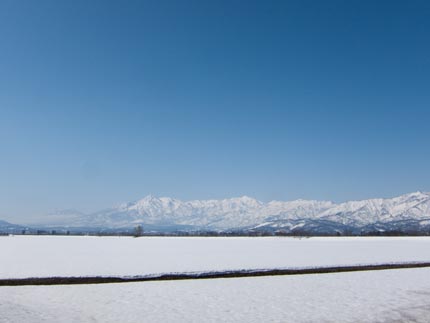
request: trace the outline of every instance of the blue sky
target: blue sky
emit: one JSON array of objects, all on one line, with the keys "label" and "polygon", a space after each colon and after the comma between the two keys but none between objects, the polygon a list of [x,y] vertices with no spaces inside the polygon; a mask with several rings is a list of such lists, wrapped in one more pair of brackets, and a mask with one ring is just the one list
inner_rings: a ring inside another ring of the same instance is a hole
[{"label": "blue sky", "polygon": [[416,190],[430,191],[430,3],[426,1],[95,1],[35,1],[5,0],[0,6],[0,218],[14,220],[48,213],[56,209],[73,208],[92,211],[150,194],[188,199],[220,198],[247,195],[263,200],[304,198],[340,201],[373,197],[389,197]]}]

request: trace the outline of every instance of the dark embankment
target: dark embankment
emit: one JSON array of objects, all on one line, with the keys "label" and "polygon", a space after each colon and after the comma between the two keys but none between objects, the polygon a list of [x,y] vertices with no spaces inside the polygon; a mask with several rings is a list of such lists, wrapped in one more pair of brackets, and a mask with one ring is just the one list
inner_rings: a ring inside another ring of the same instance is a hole
[{"label": "dark embankment", "polygon": [[406,269],[430,267],[430,261],[423,263],[397,263],[370,265],[343,266],[291,269],[246,270],[191,273],[181,273],[163,274],[155,276],[112,277],[92,276],[94,277],[57,277],[35,278],[5,279],[0,279],[0,286],[15,286],[38,285],[66,285],[89,284],[119,283],[161,281],[206,279],[229,278],[258,277],[265,276],[296,275],[338,273],[347,272],[370,271],[396,269]]}]

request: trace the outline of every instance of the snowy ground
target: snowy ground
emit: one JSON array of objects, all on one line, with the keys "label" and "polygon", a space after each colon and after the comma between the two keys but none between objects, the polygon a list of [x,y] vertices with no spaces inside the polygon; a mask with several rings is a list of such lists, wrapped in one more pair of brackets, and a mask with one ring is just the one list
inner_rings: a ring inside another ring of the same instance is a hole
[{"label": "snowy ground", "polygon": [[174,322],[388,322],[430,322],[430,268],[347,273],[293,276],[156,282],[94,285],[52,286],[0,287],[0,323],[43,322]]},{"label": "snowy ground", "polygon": [[[0,323],[25,322],[220,322],[430,322],[430,268],[364,272],[268,277],[135,283],[93,285],[0,287]],[[312,238],[308,239],[286,238],[151,238],[23,236],[0,237],[0,278],[46,277],[53,276],[136,275],[233,269],[288,268],[418,261],[430,261],[430,238]]]},{"label": "snowy ground", "polygon": [[120,276],[154,274],[173,272],[188,272],[233,269],[256,269],[367,264],[416,261],[430,261],[430,238],[403,237],[359,238],[310,238],[306,239],[275,237],[261,238],[200,238],[144,237],[140,238],[120,237],[81,237],[49,236],[14,236],[12,237],[0,237],[0,278],[48,277],[53,276]]}]

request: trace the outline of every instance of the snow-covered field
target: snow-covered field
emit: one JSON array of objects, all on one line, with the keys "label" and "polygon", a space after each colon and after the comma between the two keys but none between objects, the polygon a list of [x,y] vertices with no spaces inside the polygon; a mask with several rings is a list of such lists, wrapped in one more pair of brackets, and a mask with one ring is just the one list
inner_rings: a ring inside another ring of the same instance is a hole
[{"label": "snow-covered field", "polygon": [[[430,322],[430,268],[349,273],[203,280],[151,282],[97,285],[0,287],[0,323],[25,322],[243,322]],[[121,276],[237,269],[288,268],[421,261],[430,261],[430,238],[399,237],[393,238],[311,238],[305,239],[276,237],[262,238],[188,238],[144,237],[140,238],[118,237],[13,236],[0,238],[0,278],[48,277],[53,276]]]},{"label": "snow-covered field", "polygon": [[242,237],[238,238],[178,237],[143,237],[139,238],[121,237],[84,237],[62,236],[13,236],[0,238],[0,278],[48,277],[53,276],[119,276],[142,275],[175,272],[186,272],[239,269],[295,268],[300,267],[347,265],[418,261],[430,261],[430,238],[403,237],[353,238],[285,238],[281,237],[253,238]]},{"label": "snow-covered field", "polygon": [[95,285],[53,286],[0,287],[0,323],[78,322],[329,322],[430,322],[430,268],[364,272],[294,276],[155,282]]}]

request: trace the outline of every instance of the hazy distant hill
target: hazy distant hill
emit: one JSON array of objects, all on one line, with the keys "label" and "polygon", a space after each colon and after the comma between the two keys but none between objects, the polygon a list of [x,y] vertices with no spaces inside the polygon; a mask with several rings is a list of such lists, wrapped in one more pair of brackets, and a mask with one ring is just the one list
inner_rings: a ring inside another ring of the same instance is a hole
[{"label": "hazy distant hill", "polygon": [[0,233],[16,233],[20,232],[25,228],[23,227],[18,225],[12,224],[8,222],[0,220]]}]

